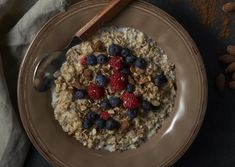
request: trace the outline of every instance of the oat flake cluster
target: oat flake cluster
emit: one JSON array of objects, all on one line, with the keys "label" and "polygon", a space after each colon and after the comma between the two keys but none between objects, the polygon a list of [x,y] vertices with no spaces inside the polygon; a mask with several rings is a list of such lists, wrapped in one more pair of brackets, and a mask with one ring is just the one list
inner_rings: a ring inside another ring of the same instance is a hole
[{"label": "oat flake cluster", "polygon": [[59,71],[54,74],[56,78],[53,93],[52,105],[54,109],[54,116],[65,132],[73,136],[85,146],[96,149],[104,149],[112,152],[117,151],[123,151],[136,148],[156,133],[161,127],[164,121],[172,111],[174,107],[176,93],[175,78],[175,68],[173,64],[169,62],[168,58],[164,51],[157,45],[157,43],[138,30],[131,28],[108,27],[102,29],[88,40],[70,49],[67,53],[67,59]]}]

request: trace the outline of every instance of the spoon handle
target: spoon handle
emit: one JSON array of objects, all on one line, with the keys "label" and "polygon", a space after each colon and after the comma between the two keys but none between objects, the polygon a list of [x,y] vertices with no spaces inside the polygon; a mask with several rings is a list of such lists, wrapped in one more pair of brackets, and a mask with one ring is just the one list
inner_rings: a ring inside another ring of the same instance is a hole
[{"label": "spoon handle", "polygon": [[91,36],[91,35],[105,24],[111,20],[113,18],[123,9],[133,0],[113,0],[101,11],[92,19],[76,33],[75,36],[79,37],[81,40],[85,40]]}]

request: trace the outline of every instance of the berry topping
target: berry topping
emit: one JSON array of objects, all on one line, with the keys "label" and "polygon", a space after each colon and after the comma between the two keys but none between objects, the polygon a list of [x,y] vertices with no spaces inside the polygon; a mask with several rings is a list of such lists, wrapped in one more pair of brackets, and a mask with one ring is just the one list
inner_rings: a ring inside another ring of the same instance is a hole
[{"label": "berry topping", "polygon": [[92,84],[88,86],[87,91],[88,95],[91,99],[96,100],[102,98],[104,95],[104,89],[103,88],[98,86],[94,84]]},{"label": "berry topping", "polygon": [[162,73],[162,74],[154,76],[153,80],[154,78],[154,83],[155,85],[161,87],[159,86],[163,86],[166,82],[167,84],[167,79],[165,75]]},{"label": "berry topping", "polygon": [[134,94],[130,93],[124,93],[121,97],[122,102],[123,100],[123,104],[124,108],[134,109],[138,107],[139,105],[139,101],[138,99]]},{"label": "berry topping", "polygon": [[113,118],[109,118],[106,122],[106,129],[111,130],[117,129],[119,127],[119,123],[115,120]]},{"label": "berry topping", "polygon": [[151,110],[153,107],[153,105],[149,102],[145,100],[143,100],[142,103],[142,108],[145,110]]},{"label": "berry topping", "polygon": [[74,95],[75,98],[78,99],[82,99],[86,97],[86,91],[82,89],[80,89],[76,91]]},{"label": "berry topping", "polygon": [[125,63],[129,65],[133,64],[135,62],[136,58],[134,55],[130,55],[132,56],[127,56],[125,59]]},{"label": "berry topping", "polygon": [[95,56],[91,54],[92,55],[89,55],[87,56],[86,61],[87,65],[89,65],[93,66],[97,65],[97,61],[96,56]]},{"label": "berry topping", "polygon": [[124,67],[121,71],[123,74],[128,75],[131,73],[129,67]]},{"label": "berry topping", "polygon": [[127,84],[126,91],[130,93],[133,92],[134,92],[135,88],[135,86],[131,84]]},{"label": "berry topping", "polygon": [[136,116],[137,118],[138,112],[135,108],[134,110],[128,109],[127,114],[127,115],[129,118],[130,119],[134,119]]},{"label": "berry topping", "polygon": [[100,105],[102,109],[109,109],[111,107],[108,99],[104,99],[101,103]]},{"label": "berry topping", "polygon": [[82,65],[86,65],[87,58],[88,57],[84,56],[80,58],[80,64]]},{"label": "berry topping", "polygon": [[87,119],[91,120],[89,121],[94,121],[98,118],[98,114],[96,112],[90,111],[89,111],[87,115]]},{"label": "berry topping", "polygon": [[127,48],[123,48],[121,52],[121,56],[124,57],[131,56],[131,51]]},{"label": "berry topping", "polygon": [[135,66],[141,69],[146,69],[147,65],[147,61],[146,63],[145,59],[141,58],[138,58],[135,62]]},{"label": "berry topping", "polygon": [[125,89],[126,85],[126,77],[123,73],[119,72],[115,72],[110,78],[110,84],[112,91],[116,92],[119,91],[123,91],[121,90]]},{"label": "berry topping", "polygon": [[95,121],[95,125],[97,129],[103,129],[105,126],[105,120],[101,118],[99,118]]},{"label": "berry topping", "polygon": [[111,44],[113,45],[110,45],[108,49],[108,53],[112,56],[117,56],[121,54],[122,48],[122,47],[116,44]]},{"label": "berry topping", "polygon": [[97,62],[100,64],[104,64],[108,62],[108,57],[107,56],[103,54],[99,54],[97,58]]},{"label": "berry topping", "polygon": [[109,99],[109,103],[110,103],[112,107],[118,107],[121,103],[120,98],[116,97],[110,97]]},{"label": "berry topping", "polygon": [[123,69],[124,63],[123,58],[119,56],[115,57],[112,57],[109,61],[110,66],[114,69],[117,70],[121,69],[122,67]]},{"label": "berry topping", "polygon": [[88,129],[92,127],[92,121],[88,119],[85,119],[83,123],[83,127],[84,129]]},{"label": "berry topping", "polygon": [[100,74],[96,76],[95,81],[98,86],[102,87],[106,86],[107,82],[107,79],[104,75]]},{"label": "berry topping", "polygon": [[103,120],[108,120],[110,118],[110,114],[107,112],[103,112],[100,114],[100,118],[105,119]]}]

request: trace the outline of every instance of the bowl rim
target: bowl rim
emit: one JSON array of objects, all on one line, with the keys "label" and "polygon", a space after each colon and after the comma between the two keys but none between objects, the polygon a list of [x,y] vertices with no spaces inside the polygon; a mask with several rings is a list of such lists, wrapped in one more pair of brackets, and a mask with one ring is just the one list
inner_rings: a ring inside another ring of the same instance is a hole
[{"label": "bowl rim", "polygon": [[[150,3],[140,0],[134,3],[141,6],[146,10],[154,11],[154,12],[158,11],[162,16],[170,22],[174,29],[176,29],[182,39],[187,45],[191,47],[190,50],[194,52],[194,57],[195,62],[199,69],[200,73],[200,81],[202,86],[201,89],[201,98],[203,99],[200,108],[200,112],[198,116],[197,120],[195,124],[194,130],[192,130],[190,135],[188,135],[187,142],[183,143],[174,155],[168,158],[161,166],[170,166],[174,164],[188,149],[193,142],[197,135],[203,122],[205,115],[207,104],[208,90],[206,72],[201,55],[195,43],[191,37],[185,29],[171,16],[158,7],[153,5]],[[33,127],[32,126],[26,115],[24,101],[21,96],[22,85],[23,81],[25,68],[25,64],[29,58],[30,48],[34,45],[38,45],[34,43],[36,41],[37,37],[42,35],[45,30],[54,22],[59,19],[66,15],[68,12],[72,13],[77,10],[78,7],[82,8],[90,5],[97,1],[100,4],[109,2],[107,0],[103,0],[99,1],[95,0],[89,0],[89,2],[84,0],[70,6],[66,11],[67,12],[62,12],[58,13],[48,20],[35,36],[28,48],[27,51],[22,60],[18,76],[17,91],[18,106],[21,119],[23,126],[28,136],[32,143],[45,159],[53,165],[57,166],[61,166],[65,162],[62,162],[50,154],[49,150],[45,147],[43,147],[43,143],[41,143],[37,136],[36,137],[32,131]]]}]

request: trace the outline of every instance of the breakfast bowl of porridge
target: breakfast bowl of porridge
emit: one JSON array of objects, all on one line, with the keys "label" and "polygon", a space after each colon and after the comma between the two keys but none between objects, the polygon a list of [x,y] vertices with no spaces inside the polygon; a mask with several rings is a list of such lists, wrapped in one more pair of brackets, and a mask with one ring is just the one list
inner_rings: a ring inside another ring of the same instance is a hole
[{"label": "breakfast bowl of porridge", "polygon": [[[207,87],[204,66],[196,46],[185,30],[171,17],[160,9],[142,1],[135,2],[109,24],[101,28],[88,39],[69,49],[66,54],[66,59],[62,65],[54,74],[54,80],[50,90],[44,93],[35,91],[32,82],[33,72],[39,60],[44,54],[63,47],[77,30],[83,26],[95,13],[107,3],[106,1],[93,1],[92,4],[86,1],[82,1],[63,13],[58,14],[43,27],[30,46],[21,65],[18,84],[18,100],[21,118],[25,129],[31,141],[37,149],[52,165],[69,167],[82,166],[116,166],[128,166],[133,165],[137,167],[146,166],[154,167],[171,165],[185,152],[195,138],[204,117],[207,99]],[[135,16],[139,20],[132,20]]]}]

